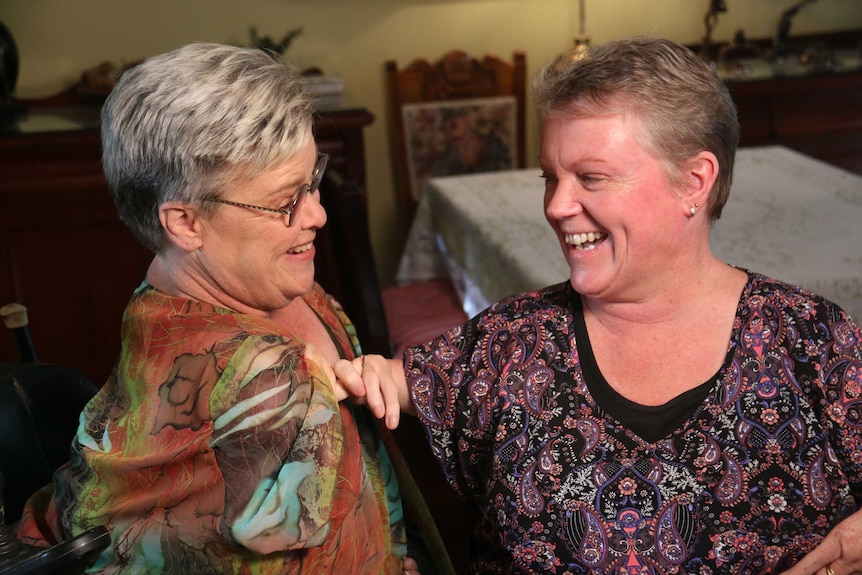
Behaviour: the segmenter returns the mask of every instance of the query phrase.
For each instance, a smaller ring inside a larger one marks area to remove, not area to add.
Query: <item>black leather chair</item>
[[[71,442],[78,425],[79,415],[84,406],[98,390],[97,386],[85,376],[74,369],[42,363],[38,361],[27,331],[26,309],[16,303],[0,308],[0,314],[13,333],[20,352],[20,361],[0,364],[0,505],[0,575],[76,575],[84,572],[110,543],[110,535],[104,527],[97,527],[49,548],[42,548],[25,545],[17,539],[11,526],[19,519],[27,499],[35,492],[51,482],[54,470],[69,460]]]
[[[69,459],[69,449],[78,424],[79,415],[84,406],[98,389],[92,381],[73,369],[37,362],[0,363],[0,472],[5,478],[3,497],[7,521],[13,523],[19,519],[27,498],[52,480],[53,471]]]

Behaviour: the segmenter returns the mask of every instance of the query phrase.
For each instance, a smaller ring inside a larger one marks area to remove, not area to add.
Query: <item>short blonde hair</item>
[[[555,113],[589,115],[623,110],[641,119],[644,127],[641,137],[643,144],[666,162],[669,180],[675,182],[692,157],[704,150],[714,153],[719,163],[719,174],[710,196],[710,218],[718,219],[729,195],[739,131],[736,109],[727,88],[716,72],[689,49],[665,39],[637,37],[609,42],[590,49],[583,59],[573,59],[570,55],[562,54],[550,62],[537,76],[533,85],[536,105],[544,116]]]

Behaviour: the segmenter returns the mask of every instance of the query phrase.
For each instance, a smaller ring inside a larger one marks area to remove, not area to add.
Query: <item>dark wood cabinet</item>
[[[831,32],[794,35],[784,39],[776,49],[775,38],[746,39],[740,30],[732,42],[712,43],[706,51],[701,44],[688,46],[695,52],[708,57],[724,80],[737,106],[740,125],[740,147],[780,145],[862,175],[862,29],[857,28]]]
[[[728,81],[728,87],[737,106],[740,123],[740,146],[782,145],[862,175],[862,69],[850,72],[773,78],[750,81]]]
[[[0,305],[16,301],[28,307],[32,338],[41,361],[73,366],[101,385],[109,375],[120,349],[119,330],[122,313],[133,290],[142,282],[152,254],[138,244],[118,218],[101,169],[97,107],[33,109],[26,118],[7,127],[0,135]],[[332,155],[332,166],[357,183],[364,195],[365,165],[362,130],[374,117],[360,106],[321,111],[314,124],[320,149]],[[18,354],[10,333],[0,334],[0,361],[14,361]],[[321,261],[320,268],[329,269],[332,262]],[[323,248],[321,259],[329,257]]]

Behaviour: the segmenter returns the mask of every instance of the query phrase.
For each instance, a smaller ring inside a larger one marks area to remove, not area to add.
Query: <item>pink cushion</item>
[[[400,286],[394,286],[383,289],[381,295],[390,337],[396,348],[395,357],[399,357],[406,347],[428,342],[448,329],[461,325],[468,320],[451,280],[441,279]]]

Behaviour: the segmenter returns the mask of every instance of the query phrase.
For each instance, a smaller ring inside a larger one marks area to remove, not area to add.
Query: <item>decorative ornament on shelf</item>
[[[307,90],[316,100],[319,109],[338,108],[343,104],[344,96],[344,87],[341,77],[334,75],[325,74],[318,68],[310,68],[303,71],[303,77]],[[296,28],[287,32],[278,42],[267,36],[259,36],[256,27],[251,27],[250,32],[251,44],[255,47],[282,56],[287,51],[294,39],[302,33],[303,28]]]
[[[749,74],[753,71],[752,61],[762,59],[762,52],[756,43],[749,40],[745,35],[744,30],[738,29],[735,33],[733,39],[720,47],[718,54],[718,68],[726,73],[737,75],[744,75]]]
[[[716,65],[717,54],[712,45],[712,33],[718,21],[718,14],[728,12],[725,0],[710,0],[710,6],[704,18],[705,33],[702,42],[701,53],[701,57],[712,65]]]
[[[800,0],[789,8],[782,12],[780,16],[775,38],[774,43],[775,59],[782,58],[793,53],[794,51],[788,40],[790,36],[790,31],[794,17],[805,5],[816,2],[818,0]]]
[[[269,36],[259,36],[256,27],[250,27],[250,37],[252,46],[281,55],[285,53],[294,39],[302,33],[302,28],[296,28],[287,32],[280,41],[275,41]]]

